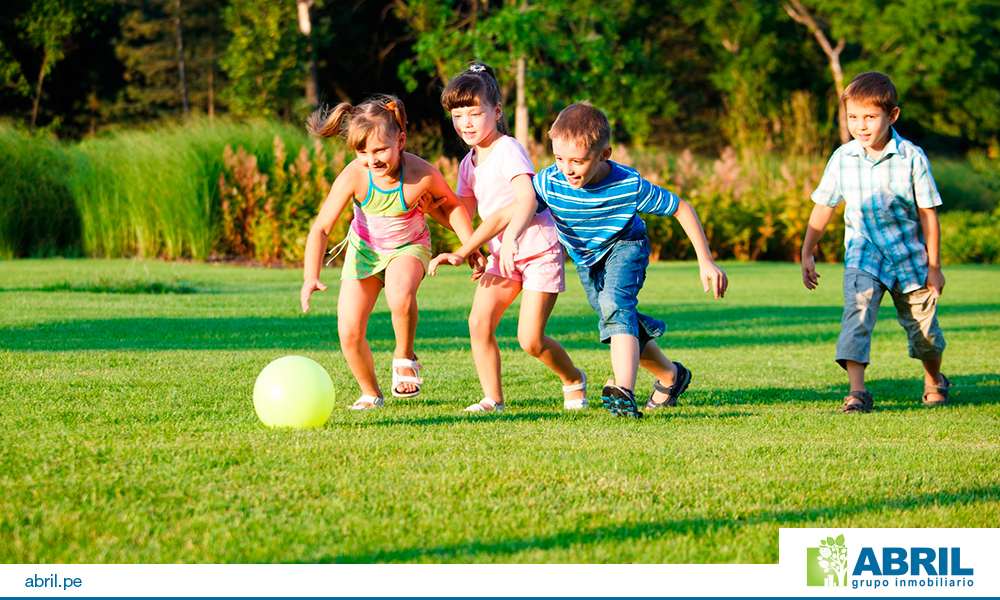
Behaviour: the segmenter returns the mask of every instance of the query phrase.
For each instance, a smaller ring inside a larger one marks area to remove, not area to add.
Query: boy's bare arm
[[[698,259],[700,275],[704,291],[713,293],[714,298],[723,298],[728,286],[728,278],[724,271],[713,261],[708,241],[695,209],[684,200],[680,200],[674,216],[681,225],[694,248]]]
[[[941,268],[940,257],[940,228],[936,208],[918,208],[918,213],[925,242],[928,258],[928,273],[925,285],[931,290],[935,297],[940,296],[946,282]]]
[[[815,204],[810,216],[801,250],[801,266],[803,283],[807,289],[815,289],[818,285],[818,280],[820,276],[816,270],[814,255],[816,247],[834,212],[834,207],[819,204]]]

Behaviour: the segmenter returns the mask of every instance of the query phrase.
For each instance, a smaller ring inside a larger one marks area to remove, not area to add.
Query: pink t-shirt
[[[473,164],[474,151],[470,151],[460,163],[456,194],[463,197],[474,196],[480,216],[485,219],[514,201],[514,190],[511,182],[514,177],[524,174],[534,175],[533,165],[524,148],[512,137],[504,136],[495,141],[486,159],[478,165]],[[558,249],[558,236],[550,213],[548,209],[536,214],[518,240],[518,253],[514,259],[520,260]],[[503,233],[490,240],[489,247],[491,253],[499,254]]]

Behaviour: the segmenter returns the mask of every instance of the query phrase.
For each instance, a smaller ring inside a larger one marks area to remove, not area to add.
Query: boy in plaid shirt
[[[937,302],[945,283],[939,256],[940,233],[936,207],[942,204],[925,153],[917,146],[897,134],[892,126],[900,115],[895,88],[888,76],[873,71],[856,76],[845,90],[841,99],[845,106],[850,133],[854,139],[838,148],[830,159],[820,183],[811,196],[815,203],[801,251],[802,278],[806,289],[816,289],[819,277],[814,263],[814,250],[836,207],[843,200],[846,204],[844,303],[841,332],[836,347],[836,360],[847,372],[851,388],[843,404],[843,412],[870,412],[874,400],[865,386],[864,372],[869,363],[871,335],[883,294],[889,291],[896,308],[898,319],[909,337],[909,356],[921,360],[924,370],[923,405],[934,406],[947,403],[950,381],[940,370],[945,341],[936,317]]]

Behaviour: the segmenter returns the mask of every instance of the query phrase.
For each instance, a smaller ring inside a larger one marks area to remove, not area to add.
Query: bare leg
[[[655,340],[650,340],[643,349],[640,358],[640,366],[651,373],[664,386],[668,387],[673,384],[677,371],[676,367],[673,362],[668,359],[656,343]],[[654,387],[653,400],[657,403],[663,403],[666,399],[667,394],[655,391]]]
[[[924,376],[925,386],[936,386],[942,383],[941,376],[941,370],[942,356],[931,359],[923,359],[922,363],[925,371]],[[935,392],[927,394],[927,401],[932,402],[938,402],[944,399],[941,394]]]
[[[338,301],[338,332],[340,339],[341,348],[349,367],[364,395],[382,396],[375,374],[373,357],[366,336],[367,324],[374,305],[382,286],[381,282],[375,276],[360,280],[347,279],[342,281]]]
[[[867,389],[865,385],[865,374],[866,364],[848,360],[843,360],[849,377],[850,391],[866,391]]]
[[[634,336],[627,334],[611,335],[610,347],[612,367],[614,374],[614,385],[634,391],[637,371],[640,358],[638,339]]]
[[[395,338],[394,358],[415,359],[414,342],[418,318],[418,311],[416,293],[424,275],[423,265],[418,259],[410,256],[402,256],[391,261],[385,272],[385,293],[391,316]],[[400,383],[395,391],[405,394],[417,391],[416,383]],[[402,375],[416,375],[415,370],[401,367],[397,371]]]
[[[522,288],[519,282],[487,274],[479,280],[469,318],[470,334],[473,358],[484,396],[500,404],[504,401],[502,389],[500,369],[500,353],[495,334],[496,329],[503,314],[514,300]]]
[[[543,334],[559,294],[525,290],[522,295],[518,325],[518,340],[522,350],[541,361],[560,378],[563,385],[571,385],[582,382],[582,371],[577,368],[565,350],[556,340]],[[583,390],[565,393],[564,400],[579,400],[585,397]]]

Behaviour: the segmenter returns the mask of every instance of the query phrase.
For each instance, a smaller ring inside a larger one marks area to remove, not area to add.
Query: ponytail
[[[353,106],[348,102],[341,102],[332,109],[324,106],[312,113],[306,121],[307,131],[313,135],[324,137],[339,135],[344,136],[349,147],[355,150],[363,149],[369,134],[377,129],[384,135],[389,136],[404,133],[407,121],[405,109],[401,100],[393,96],[381,95],[366,100],[357,106]]]
[[[307,131],[314,136],[325,137],[330,137],[343,134],[348,124],[350,116],[356,108],[347,102],[341,102],[332,110],[325,106],[321,106],[308,117],[306,124]]]
[[[400,132],[406,132],[407,119],[403,103],[397,97],[386,95],[378,98],[385,110],[391,114]]]

